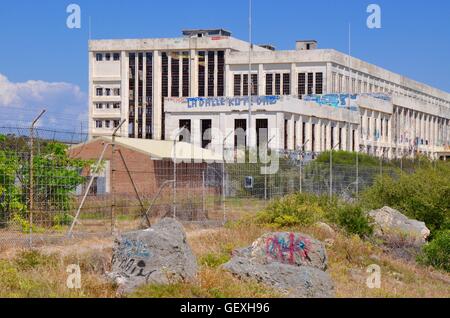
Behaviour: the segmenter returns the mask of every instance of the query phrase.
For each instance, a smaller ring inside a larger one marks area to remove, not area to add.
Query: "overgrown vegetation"
[[[360,205],[352,203],[347,203],[336,198],[330,199],[326,196],[318,196],[313,194],[297,193],[282,198],[273,202],[264,210],[257,214],[256,219],[256,223],[274,226],[278,228],[296,226],[310,226],[317,222],[321,221],[333,223],[339,226],[350,234],[356,234],[362,237],[366,237],[371,235],[373,231],[369,217],[364,212]]]
[[[79,172],[92,162],[69,158],[67,152],[67,146],[61,143],[40,141],[40,149],[36,153],[33,160],[33,174],[34,212],[39,220],[47,226],[65,225],[70,221],[70,217],[67,213],[71,208],[73,201],[72,193],[76,190],[76,187],[84,182],[84,178]],[[22,231],[28,232],[30,228],[28,216],[30,185],[30,151],[25,137],[6,136],[0,135],[0,227],[7,226],[10,220],[19,225]],[[39,232],[38,225],[34,224],[33,231]]]
[[[432,231],[432,235],[441,230],[450,229],[450,164],[445,162],[432,163],[424,164],[411,174],[403,173],[399,178],[395,179],[389,176],[378,177],[373,186],[367,189],[362,195],[361,201],[366,209],[376,209],[386,206],[396,209],[411,218],[425,222],[428,228]]]
[[[432,266],[436,268],[444,270],[450,273],[450,231],[449,229],[438,232],[433,240],[423,248],[423,254],[419,256],[418,260],[423,264]]]

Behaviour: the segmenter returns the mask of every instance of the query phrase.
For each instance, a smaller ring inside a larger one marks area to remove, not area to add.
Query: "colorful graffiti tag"
[[[266,239],[266,254],[268,258],[279,261],[283,263],[295,264],[298,257],[303,261],[311,261],[311,260],[308,254],[310,250],[310,246],[311,244],[310,240],[302,236],[291,233],[287,237],[284,235],[277,235],[270,237]]]
[[[248,106],[249,102],[249,97],[227,97],[209,98],[198,97],[194,98],[186,98],[188,109],[199,108],[210,108],[224,106],[231,107]],[[275,105],[280,100],[280,96],[253,96],[251,100],[253,104],[258,106],[271,105]]]
[[[150,252],[147,246],[144,242],[136,240],[131,240],[127,238],[125,238],[120,247],[120,253],[129,258],[133,257],[142,258],[146,258],[150,256]]]

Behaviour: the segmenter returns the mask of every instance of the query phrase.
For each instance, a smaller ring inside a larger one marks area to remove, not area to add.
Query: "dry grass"
[[[40,248],[38,252],[26,252],[16,249],[0,254],[0,297],[116,297],[116,287],[104,279],[103,271],[108,270],[111,256],[112,239],[78,241],[73,245],[48,246]],[[386,253],[378,247],[357,237],[349,237],[338,231],[334,241],[328,248],[329,262],[329,272],[335,282],[337,297],[450,297],[450,275],[397,259]],[[234,249],[247,246],[264,233],[273,229],[259,227],[246,222],[241,223],[215,229],[188,229],[188,240],[200,262],[200,271],[196,281],[163,286],[144,286],[129,297],[281,297],[278,293],[258,283],[241,281],[219,268],[229,259]],[[79,264],[82,272],[82,290],[72,291],[66,287],[67,274],[66,269],[69,264]],[[367,274],[365,269],[371,264],[378,264],[382,270],[382,280],[381,289],[369,289],[366,285]],[[323,241],[329,237],[318,228],[294,228],[290,230],[303,232]]]

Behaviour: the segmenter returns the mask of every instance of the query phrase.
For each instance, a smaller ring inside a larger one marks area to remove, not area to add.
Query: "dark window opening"
[[[174,97],[179,97],[180,77],[180,72],[179,68],[180,64],[180,60],[179,53],[177,52],[171,54],[171,96]]]
[[[182,96],[187,98],[190,94],[190,72],[189,61],[190,55],[189,57],[189,52],[183,52],[182,67]]]
[[[235,122],[235,141],[234,139],[235,148],[241,147],[246,147],[247,145],[246,137],[247,127],[247,123],[246,119],[236,119]]]
[[[283,95],[290,95],[290,75],[289,73],[285,73],[284,75],[283,73]]]
[[[275,95],[279,96],[280,94],[281,96],[281,74],[275,74]]]
[[[215,94],[215,68],[215,51],[209,51],[208,54],[208,96],[212,98]]]
[[[302,99],[303,95],[307,94],[306,93],[306,74],[304,73],[299,73],[298,76],[298,94],[300,99]]]
[[[225,94],[225,88],[224,90],[225,84],[224,85],[225,75],[225,52],[223,51],[218,51],[218,65],[217,84],[217,96],[224,96]]]
[[[268,96],[273,95],[273,74],[266,74],[266,95]]]
[[[313,93],[314,76],[314,73],[308,73],[308,95],[312,95]]]
[[[185,128],[184,129],[180,134],[179,141],[181,142],[185,142],[190,143],[191,141],[191,120],[187,120],[187,119],[185,120],[180,120],[179,123],[179,128],[181,129]]]
[[[321,73],[316,73],[316,86],[315,88],[316,94],[320,95],[323,94],[323,73],[319,72]]]
[[[206,119],[208,120],[201,120],[201,132],[202,148],[207,148],[207,147],[211,142],[212,136],[211,132],[212,124],[212,120]]]
[[[268,120],[266,119],[256,119],[256,124],[257,140],[257,144],[258,150],[260,146],[267,148],[268,144]]]

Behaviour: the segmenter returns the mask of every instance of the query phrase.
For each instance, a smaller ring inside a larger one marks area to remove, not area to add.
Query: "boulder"
[[[252,279],[279,290],[288,296],[302,298],[307,297],[318,298],[333,297],[334,293],[334,285],[330,277],[325,271],[328,265],[326,251],[323,243],[304,234],[300,233],[277,232],[275,233],[267,233],[255,241],[252,246],[235,251],[232,258],[223,268],[242,279]]]
[[[269,233],[264,235],[254,242],[252,246],[242,250],[238,251],[236,255],[253,258],[262,264],[268,264],[274,262],[298,266],[307,266],[314,267],[321,270],[326,270],[328,265],[327,260],[327,256],[325,247],[323,243],[304,234],[299,233],[278,232],[274,233]]]
[[[425,243],[430,234],[430,230],[426,227],[425,223],[409,218],[398,211],[389,207],[384,207],[380,209],[371,211],[367,214],[374,220],[374,226],[375,234],[380,237],[405,236],[412,239],[416,244],[421,245]]]
[[[195,278],[198,269],[196,258],[187,242],[185,233],[182,225],[174,219],[167,218],[162,220],[151,228],[145,230],[126,233],[117,238],[114,245],[112,263],[112,270],[107,276],[119,285],[119,293],[129,293],[133,291],[138,287],[145,284],[169,284],[178,281],[183,281]]]
[[[314,226],[322,233],[328,238],[334,238],[336,237],[336,233],[332,227],[326,223],[322,222],[316,222]]]
[[[274,262],[264,265],[252,259],[240,257],[233,257],[232,260],[223,266],[224,269],[229,271],[241,279],[253,279],[268,286],[272,287],[289,297],[294,298],[329,298],[334,297],[334,284],[330,277],[327,273],[316,268],[305,266],[295,266]]]

